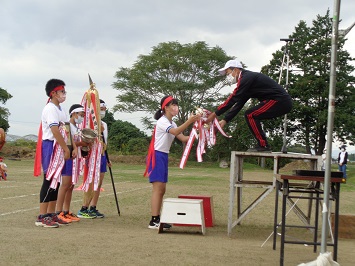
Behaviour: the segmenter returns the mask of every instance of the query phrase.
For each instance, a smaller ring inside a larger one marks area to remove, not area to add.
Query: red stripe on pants
[[[277,101],[271,100],[270,99],[267,103],[260,108],[247,115],[248,122],[253,132],[259,143],[262,147],[266,146],[266,140],[264,139],[263,138],[257,125],[254,118],[270,109],[272,107],[273,107],[276,102]]]

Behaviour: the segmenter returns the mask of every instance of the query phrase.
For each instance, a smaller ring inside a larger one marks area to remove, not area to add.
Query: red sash
[[[155,168],[155,151],[154,147],[155,141],[155,135],[156,127],[154,127],[154,128],[151,141],[149,146],[148,153],[146,160],[146,167],[145,171],[143,175],[145,177],[149,176],[152,170]],[[152,165],[151,167],[151,171],[149,172],[148,172],[150,164]]]

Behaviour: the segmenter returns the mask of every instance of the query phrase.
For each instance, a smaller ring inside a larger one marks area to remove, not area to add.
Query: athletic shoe
[[[63,213],[62,211],[59,215],[55,213],[51,214],[52,220],[57,223],[61,226],[62,225],[69,225],[70,222],[71,224],[71,220],[65,218],[63,214]]]
[[[85,210],[79,210],[77,216],[80,218],[91,219],[96,218],[96,214],[94,213],[89,212],[87,209]]]
[[[57,228],[60,226],[55,222],[54,222],[50,216],[43,217],[39,216],[38,217],[35,223],[36,226],[40,226],[50,228]]]
[[[258,146],[253,147],[255,148],[250,148],[246,151],[249,152],[270,152],[272,151],[270,146],[263,146],[265,147]]]
[[[99,212],[96,208],[96,207],[91,206],[89,210],[89,213],[95,214],[97,218],[104,218],[105,216],[105,215]]]
[[[80,218],[76,217],[78,216],[71,212],[67,212],[69,213],[65,213],[65,216],[68,220],[69,218],[72,222],[76,222],[80,221]]]
[[[159,229],[160,223],[160,221],[156,222],[152,221],[150,221],[148,228],[151,229]],[[172,225],[165,223],[163,225],[163,230],[169,230],[172,226]]]
[[[66,217],[65,213],[63,211],[61,212],[58,214],[57,213],[58,218],[62,220],[63,221],[68,222],[66,223],[71,223],[72,221],[70,218]]]

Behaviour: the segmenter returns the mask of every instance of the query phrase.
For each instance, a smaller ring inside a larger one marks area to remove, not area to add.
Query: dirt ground
[[[97,208],[107,216],[103,219],[82,220],[77,223],[55,229],[36,227],[34,223],[39,210],[39,190],[43,179],[32,177],[33,160],[11,161],[7,160],[9,172],[8,181],[0,181],[0,265],[154,265],[279,265],[280,253],[280,238],[278,237],[276,250],[272,250],[272,237],[267,241],[273,230],[274,203],[275,195],[271,194],[246,217],[241,224],[235,227],[231,237],[227,236],[229,193],[229,169],[187,166],[184,170],[174,167],[170,168],[166,197],[177,197],[182,194],[203,195],[213,196],[214,226],[206,228],[206,236],[202,235],[198,227],[175,226],[168,232],[158,234],[157,230],[152,230],[147,228],[150,217],[150,204],[151,186],[143,176],[144,166],[131,165],[115,163],[112,168],[121,214],[118,215],[109,174],[106,175],[99,203]],[[313,253],[313,247],[301,245],[285,245],[285,265],[296,265],[316,259],[320,251]],[[340,265],[354,265],[355,257],[355,240],[347,239],[339,239],[338,258]],[[355,214],[354,204],[355,192],[343,192],[341,196],[341,210],[349,214]],[[270,171],[252,169],[244,171],[250,176],[257,178],[270,178]],[[77,212],[81,206],[82,191],[73,191],[72,211]],[[291,229],[286,234],[294,238],[311,238],[311,233],[304,229],[292,233]],[[255,189],[245,190],[243,204],[248,204],[260,192]],[[298,222],[298,218],[290,211],[288,220]],[[332,252],[332,246],[326,249]]]

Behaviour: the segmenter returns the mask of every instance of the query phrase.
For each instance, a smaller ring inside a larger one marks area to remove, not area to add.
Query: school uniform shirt
[[[219,106],[215,112],[216,115],[219,116],[228,110],[233,107],[226,115],[224,119],[227,123],[228,122],[233,119],[243,107],[248,100],[252,98],[258,99],[260,102],[266,100],[284,101],[285,100],[291,101],[291,97],[286,91],[285,89],[272,79],[264,74],[243,69],[240,73],[238,78],[236,87],[226,100],[226,101]]]
[[[175,137],[176,136],[168,132],[172,128],[176,128],[177,126],[175,122],[170,122],[167,117],[163,115],[157,122],[156,127],[155,137],[154,148],[157,152],[158,151],[166,153],[169,153],[170,148],[173,141]]]
[[[42,140],[54,140],[54,137],[52,132],[50,128],[53,126],[59,126],[60,121],[61,122],[68,122],[68,119],[66,113],[60,105],[59,106],[59,107],[50,101],[44,108],[42,112],[42,118],[41,116],[42,124]]]
[[[104,140],[104,142],[107,146],[108,136],[108,132],[107,123],[103,121],[100,122],[102,123],[104,127],[103,134]]]
[[[74,124],[70,123],[70,129],[72,138],[74,142],[78,142],[80,138],[79,139],[80,129]]]

